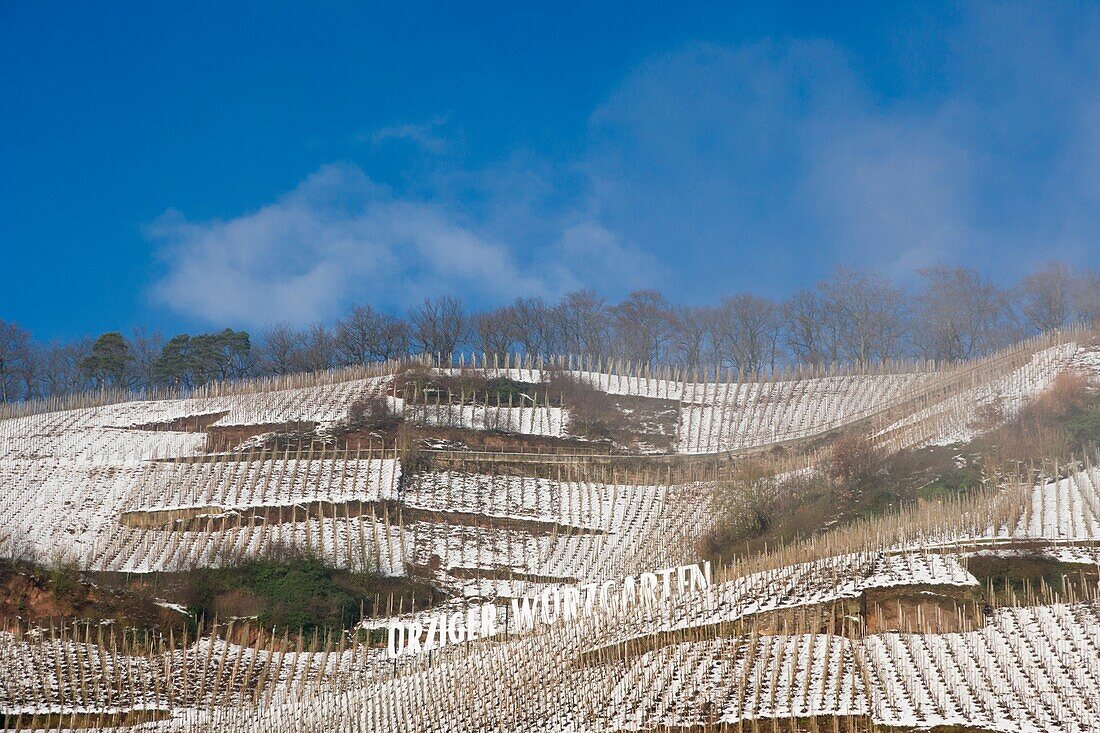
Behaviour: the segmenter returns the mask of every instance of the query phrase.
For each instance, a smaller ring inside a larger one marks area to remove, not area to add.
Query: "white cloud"
[[[805,148],[807,174],[800,189],[806,193],[807,211],[820,222],[822,239],[833,242],[835,254],[854,263],[878,268],[893,276],[904,277],[916,269],[964,257],[985,238],[968,219],[973,208],[970,154],[952,134],[950,115],[916,116],[857,110],[844,118],[815,119],[807,126],[818,142]]]
[[[618,289],[643,284],[656,267],[651,258],[633,250],[612,233],[582,218],[556,229],[550,221],[545,227],[555,235],[542,248],[525,241],[523,250],[493,235],[493,221],[470,223],[451,206],[395,196],[385,188],[373,183],[355,165],[326,165],[270,205],[226,221],[191,222],[178,212],[168,212],[147,228],[148,237],[158,243],[168,271],[151,288],[152,300],[175,310],[217,324],[231,323],[256,327],[276,322],[303,324],[340,316],[352,303],[367,302],[382,308],[403,309],[427,297],[453,293],[475,303],[500,303],[522,296],[556,297],[570,288],[611,283]]]
[[[303,323],[336,316],[350,303],[360,299],[384,307],[404,307],[432,294],[455,293],[465,297],[498,299],[530,294],[548,294],[554,287],[548,279],[520,267],[511,249],[458,222],[442,207],[425,202],[396,199],[385,189],[370,182],[357,167],[330,164],[309,177],[293,191],[257,211],[227,221],[189,222],[177,213],[168,213],[148,228],[148,236],[161,244],[168,271],[151,289],[154,300],[175,310],[210,321],[258,325],[280,321]]]

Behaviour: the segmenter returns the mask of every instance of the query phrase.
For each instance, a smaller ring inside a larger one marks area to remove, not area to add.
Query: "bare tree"
[[[132,358],[129,364],[129,381],[131,385],[146,388],[152,387],[156,381],[155,365],[162,352],[165,341],[164,337],[157,331],[149,332],[142,328],[134,327],[131,331],[130,347]]]
[[[662,295],[655,290],[639,290],[631,293],[626,300],[610,309],[614,327],[616,352],[623,357],[639,364],[652,364],[663,360],[671,337],[671,308]]]
[[[713,358],[714,354],[712,339],[712,324],[715,320],[715,309],[696,306],[681,306],[674,310],[671,317],[672,327],[672,349],[679,364],[688,368],[699,367]]]
[[[1079,320],[1095,324],[1100,319],[1100,273],[1090,270],[1086,270],[1075,277],[1074,290],[1075,316]]]
[[[35,366],[34,370],[38,394],[44,397],[65,395],[81,392],[89,386],[86,376],[80,366],[80,360],[91,350],[92,340],[87,338],[66,342],[56,341],[33,348],[32,358]]]
[[[1057,262],[1049,262],[1024,278],[1020,285],[1018,303],[1022,315],[1025,321],[1034,331],[1043,332],[1063,327],[1067,324],[1074,312],[1072,275],[1065,264]]]
[[[474,317],[474,333],[476,348],[489,357],[495,356],[502,357],[511,351],[514,343],[512,314],[510,308],[506,307],[483,312]]]
[[[564,350],[568,353],[592,356],[604,356],[610,354],[610,339],[611,317],[605,300],[592,290],[578,290],[567,293],[563,296],[556,309],[559,321]]]
[[[514,341],[520,345],[525,353],[536,355],[548,355],[561,353],[564,348],[563,343],[560,310],[550,306],[542,298],[519,298],[502,312],[508,324],[508,330]]]
[[[412,326],[412,342],[421,352],[448,357],[457,351],[459,346],[464,344],[470,334],[470,320],[460,299],[452,296],[443,296],[433,299],[425,299],[422,304],[410,311],[409,319]]]
[[[796,362],[816,366],[834,362],[839,359],[836,329],[837,321],[820,294],[812,290],[801,290],[793,295],[784,302],[781,309],[781,316],[786,344]]]
[[[902,338],[906,331],[907,312],[905,306],[904,292],[881,276],[867,271],[839,268],[825,281],[818,285],[827,312],[836,318],[838,339],[842,353],[853,362],[866,364],[899,356],[902,352]]]
[[[295,371],[309,372],[314,371],[320,371],[332,368],[338,364],[338,351],[336,339],[332,331],[322,323],[314,323],[301,335],[300,346],[297,352],[295,363]]]
[[[409,330],[407,324],[395,316],[377,311],[368,305],[354,307],[347,317],[337,323],[335,331],[335,340],[340,362],[345,365],[358,364],[394,359],[409,353]]]
[[[290,374],[296,371],[300,362],[299,355],[304,339],[303,334],[288,324],[275,324],[261,333],[260,345],[258,349],[258,369],[264,373],[278,375]]]
[[[778,308],[772,301],[752,294],[744,293],[724,299],[716,314],[715,334],[718,339],[719,353],[724,362],[743,376],[775,368],[777,352],[776,348],[779,330]]]
[[[31,363],[30,334],[13,322],[6,322],[0,319],[0,402],[13,401],[27,396],[28,373]]]
[[[1013,336],[1011,312],[1007,296],[978,272],[967,268],[938,266],[919,270],[924,285],[916,300],[918,311],[912,331],[914,344],[918,353],[925,358],[943,361],[956,361],[982,355],[1008,344]]]

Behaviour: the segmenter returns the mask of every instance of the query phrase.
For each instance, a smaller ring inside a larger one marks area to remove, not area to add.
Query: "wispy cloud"
[[[543,292],[549,286],[542,280],[523,273],[505,246],[487,240],[450,217],[447,212],[428,203],[396,199],[384,188],[374,184],[358,169],[349,165],[329,165],[309,177],[294,190],[260,210],[227,221],[189,222],[178,214],[167,214],[149,227],[148,235],[162,245],[169,272],[153,287],[154,299],[174,309],[212,321],[223,320],[254,325],[279,321],[301,323],[333,316],[354,299],[361,298],[381,305],[404,306],[427,295],[453,291],[482,295],[495,291],[504,293]]]
[[[384,127],[373,132],[368,138],[377,146],[388,142],[401,141],[412,143],[427,152],[439,155],[448,152],[451,146],[451,140],[441,132],[447,121],[447,116],[438,116],[424,123],[410,124],[402,124]],[[359,139],[366,139],[366,134]]]
[[[967,4],[953,22],[911,31],[925,44],[933,39],[942,53],[925,68],[920,85],[868,75],[866,61],[830,39],[777,39],[734,47],[698,44],[647,61],[628,75],[591,116],[591,141],[585,163],[593,178],[602,225],[652,252],[666,251],[672,273],[667,285],[682,296],[773,286],[780,292],[820,275],[834,264],[864,265],[900,275],[939,260],[974,265],[1005,278],[1016,277],[1036,260],[1053,257],[1097,264],[1100,253],[1094,234],[1100,227],[1100,138],[1095,121],[1100,108],[1100,9],[1086,5]]]
[[[518,296],[552,296],[612,276],[626,282],[640,282],[649,259],[628,249],[616,236],[595,226],[573,225],[538,250],[523,250],[492,237],[489,224],[471,224],[442,204],[400,197],[370,181],[359,168],[345,163],[323,167],[273,204],[226,221],[190,222],[179,212],[168,212],[147,228],[147,236],[158,244],[168,272],[151,287],[152,300],[180,312],[212,322],[260,326],[274,322],[307,323],[340,315],[351,303],[365,302],[398,310],[429,296],[453,292],[476,302],[502,302]]]

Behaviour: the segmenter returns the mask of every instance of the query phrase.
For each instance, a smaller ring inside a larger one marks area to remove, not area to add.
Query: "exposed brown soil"
[[[217,452],[235,449],[250,438],[267,433],[286,433],[299,434],[313,432],[316,428],[318,423],[310,421],[296,421],[290,422],[247,425],[212,426],[207,429],[206,451],[211,452]]]
[[[132,430],[152,431],[205,432],[211,425],[229,414],[229,410],[218,412],[185,416],[167,421],[145,423],[131,426]]]
[[[184,624],[182,617],[174,611],[156,605],[149,596],[122,588],[94,584],[87,576],[70,569],[47,570],[30,567],[16,567],[4,562],[0,566],[0,624],[30,623],[41,625],[76,620],[94,622],[113,620],[123,627],[151,629],[181,628]]]
[[[980,590],[975,588],[938,585],[911,585],[869,589],[864,592],[861,599],[861,612],[867,633],[895,632],[944,633],[967,631],[980,627],[985,624],[984,603],[980,596]]]

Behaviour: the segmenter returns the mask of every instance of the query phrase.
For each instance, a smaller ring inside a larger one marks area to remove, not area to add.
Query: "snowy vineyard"
[[[393,661],[369,633],[326,639],[255,634],[252,644],[212,632],[193,638],[128,639],[86,625],[0,631],[0,719],[8,729],[114,728],[131,724],[168,732],[431,731],[771,730],[776,719],[804,718],[806,730],[875,730],[876,726],[964,725],[1006,731],[1086,731],[1100,729],[1100,604],[1094,584],[1059,598],[1047,590],[982,607],[975,600],[983,582],[969,570],[974,558],[1025,552],[1090,570],[1100,566],[1100,469],[1079,464],[1053,479],[858,524],[828,537],[732,563],[705,593]],[[427,572],[448,595],[444,610],[617,578],[697,561],[697,542],[710,528],[711,481],[676,480],[670,467],[644,475],[559,465],[479,469],[477,461],[404,470],[399,448],[368,436],[352,445],[330,440],[356,401],[381,397],[405,420],[421,425],[569,437],[569,405],[410,404],[396,395],[397,366],[210,389],[181,399],[101,400],[85,405],[48,405],[0,419],[0,549],[7,556],[72,562],[87,570],[144,573],[224,565],[286,547],[305,549],[337,567],[400,575]],[[579,380],[610,394],[675,403],[678,416],[673,450],[689,459],[801,440],[856,424],[888,449],[967,438],[981,406],[996,403],[1010,415],[1069,366],[1092,367],[1092,355],[1065,337],[1046,337],[976,362],[944,368],[897,368],[876,373],[798,374],[744,382],[575,360],[562,363]],[[540,384],[548,364],[478,365],[487,374]],[[310,435],[308,443],[273,443],[282,430]],[[384,629],[386,618],[374,618],[361,631]]]
[[[638,730],[761,723],[778,718],[851,719],[860,731],[880,726],[970,725],[1010,731],[1089,731],[1100,725],[1100,604],[1094,584],[1078,596],[1056,597],[1048,588],[986,611],[965,596],[980,583],[966,568],[973,553],[1009,551],[1041,541],[1050,553],[1074,548],[1094,553],[1081,568],[1096,567],[1098,467],[1020,491],[988,496],[986,510],[969,512],[991,526],[951,524],[949,509],[942,509],[940,543],[932,550],[907,549],[898,537],[882,534],[876,549],[821,558],[726,578],[708,590],[668,604],[617,612],[491,641],[470,643],[415,657],[390,660],[382,649],[354,638],[334,643],[292,636],[244,645],[207,638],[129,645],[89,628],[13,631],[0,634],[0,703],[9,717],[98,713],[107,728],[121,711],[160,711],[156,729],[185,731],[398,730]],[[556,515],[592,530],[610,530],[625,520],[612,494],[554,486],[539,478],[500,486],[482,477],[454,476],[420,487],[423,506],[451,506],[451,496],[464,496],[470,511],[494,500],[525,516]],[[909,587],[925,598],[901,628],[878,632],[850,621],[851,607],[872,592],[905,592]],[[953,612],[935,604],[937,593],[960,599]],[[620,568],[590,568],[590,580]],[[1013,513],[1002,507],[1006,496],[1019,502]]]
[[[1091,731],[1100,725],[1100,602],[1084,600],[1040,606],[998,608],[980,627],[953,633],[893,632],[854,636],[799,632],[797,617],[783,633],[704,634],[627,656],[574,663],[584,629],[467,647],[395,667],[379,649],[354,644],[324,651],[309,651],[309,640],[292,639],[278,650],[202,640],[179,649],[141,652],[101,646],[93,639],[64,637],[59,631],[42,639],[14,633],[0,633],[0,702],[9,716],[60,715],[97,711],[105,721],[112,711],[163,711],[162,731],[307,731],[620,730],[677,729],[761,722],[792,717],[857,718],[871,725],[915,726],[962,725],[1009,731]]]
[[[346,418],[349,405],[364,398],[390,395],[395,377],[380,372],[343,380],[321,374],[316,384],[279,383],[175,400],[128,401],[0,419],[0,546],[9,553],[61,558],[95,569],[135,572],[191,567],[254,554],[276,545],[304,546],[346,567],[375,567],[394,574],[412,559],[422,563],[435,554],[447,565],[492,567],[497,575],[509,571],[576,577],[595,554],[615,555],[614,543],[636,546],[638,532],[654,538],[683,531],[681,517],[659,518],[693,497],[691,489],[580,483],[555,493],[559,505],[530,511],[513,502],[515,476],[453,481],[448,474],[413,476],[401,497],[402,476],[395,450],[378,443],[330,453],[325,445],[304,451],[264,447],[263,437],[288,426],[308,426],[320,436]],[[1021,345],[977,363],[930,372],[824,376],[746,383],[674,381],[672,373],[638,375],[577,371],[577,377],[612,393],[680,401],[677,449],[689,453],[725,451],[803,438],[865,419],[883,444],[912,445],[966,431],[978,407],[998,398],[1012,408],[1047,386],[1077,348],[1048,338]],[[568,408],[541,407],[433,406],[400,404],[396,406],[426,424],[460,423],[483,429],[492,421],[507,430],[554,435],[568,431]],[[535,382],[544,377],[539,369],[507,367],[489,371]],[[216,431],[236,431],[241,444],[229,451],[209,444]],[[595,502],[588,517],[576,512],[587,501]],[[594,533],[595,512],[606,526]],[[483,516],[485,522],[463,522],[471,515]]]

